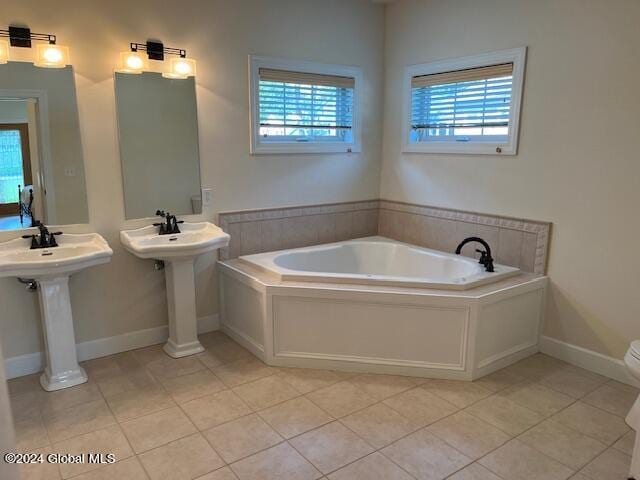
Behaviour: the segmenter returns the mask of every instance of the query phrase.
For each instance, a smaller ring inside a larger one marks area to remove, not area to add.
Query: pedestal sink
[[[121,241],[125,248],[139,258],[161,260],[165,262],[165,272],[167,291],[169,326],[169,338],[163,350],[174,359],[195,354],[204,350],[197,337],[197,325],[195,293],[194,261],[197,256],[209,253],[228,245],[230,237],[216,225],[206,222],[198,223],[184,223],[180,225],[181,233],[158,235],[158,227],[149,226],[133,230],[121,231]]]
[[[58,247],[30,250],[30,239],[19,238],[0,244],[0,277],[17,277],[23,279],[35,280],[38,288],[45,341],[46,367],[40,379],[41,386],[48,391],[58,390],[87,382],[87,376],[83,368],[78,364],[73,323],[68,284],[69,276],[85,268],[109,262],[113,252],[104,239],[98,234],[62,234],[56,237]]]

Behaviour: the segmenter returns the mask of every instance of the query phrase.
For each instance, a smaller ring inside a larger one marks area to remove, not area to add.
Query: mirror
[[[88,212],[83,159],[73,70],[70,66],[60,69],[39,68],[24,62],[11,62],[0,65],[0,231],[31,227],[35,219],[47,224],[69,224],[88,223]]]
[[[194,78],[180,79],[167,79],[158,73],[146,72],[141,74],[115,73],[116,103],[125,200],[125,213],[127,219],[150,217],[159,209],[178,215],[201,213],[201,192],[198,141],[197,110]]]

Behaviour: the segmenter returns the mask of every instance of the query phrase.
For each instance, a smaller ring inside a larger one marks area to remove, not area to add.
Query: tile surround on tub
[[[518,267],[523,271],[544,274],[546,270],[547,254],[551,223],[384,200],[363,201],[230,212],[219,213],[219,223],[222,229],[232,235],[229,247],[220,250],[220,259],[226,260],[243,255],[333,242],[373,235],[380,235],[404,242],[444,251],[454,251],[458,243],[466,237],[475,235],[484,238],[492,247],[497,262]],[[473,255],[473,246],[468,246],[462,254]]]
[[[378,200],[368,200],[355,202],[241,211],[237,212],[224,212],[219,214],[219,226],[231,235],[229,247],[220,251],[220,259],[225,260],[248,254],[328,243],[360,237],[376,235],[378,228]]]
[[[551,223],[428,206],[384,200],[380,200],[379,225],[379,235],[429,248],[447,251],[454,251],[459,242],[469,236],[479,236],[486,240],[492,248],[496,262],[517,267],[524,271],[545,275]],[[463,254],[474,255],[473,244],[463,249]]]

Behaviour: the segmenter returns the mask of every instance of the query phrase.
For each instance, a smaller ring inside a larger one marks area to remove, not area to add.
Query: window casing
[[[406,95],[403,124],[404,152],[431,153],[517,154],[519,116],[526,49],[521,48],[457,59],[412,66],[406,69],[405,76]]]
[[[361,72],[356,68],[268,58],[252,56],[250,60],[251,106],[251,154],[289,153],[360,152],[360,123],[358,113],[359,91]]]

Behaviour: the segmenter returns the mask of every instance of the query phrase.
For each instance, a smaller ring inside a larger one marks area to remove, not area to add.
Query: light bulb
[[[49,68],[64,68],[69,62],[69,52],[68,47],[52,44],[42,44],[37,45],[35,66]]]
[[[8,62],[9,54],[9,45],[8,41],[0,40],[0,64],[4,64]]]
[[[120,55],[120,65],[117,71],[122,73],[139,74],[145,70],[147,66],[147,57],[143,54],[139,52],[130,52],[122,52]]]
[[[189,58],[178,57],[180,58],[171,58],[170,63],[169,71],[162,75],[168,78],[186,78],[191,76],[195,76],[196,72],[196,60]]]

